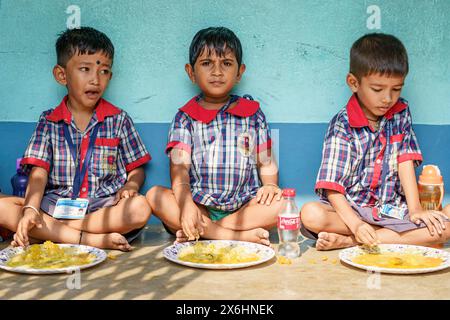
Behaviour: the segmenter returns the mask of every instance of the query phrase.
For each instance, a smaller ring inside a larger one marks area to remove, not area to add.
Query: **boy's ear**
[[[245,64],[241,64],[238,70],[237,81],[238,82],[240,82],[241,79],[243,74],[244,73],[246,69],[246,65]]]
[[[185,65],[185,70],[188,76],[192,82],[192,83],[196,83],[193,67],[189,64],[189,63]]]
[[[347,84],[354,94],[355,93],[358,91],[359,87],[359,82],[355,75],[351,74],[353,73],[348,73],[346,80]]]
[[[53,74],[56,81],[60,84],[64,86],[68,85],[67,84],[67,82],[65,70],[62,66],[58,65],[55,65],[53,69]]]

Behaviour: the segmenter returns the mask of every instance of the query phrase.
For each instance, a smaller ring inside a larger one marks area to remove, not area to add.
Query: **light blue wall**
[[[0,0],[0,121],[35,122],[42,110],[56,105],[65,93],[64,88],[59,87],[52,78],[51,69],[55,61],[54,44],[57,34],[65,29],[67,17],[66,8],[73,4],[81,7],[81,24],[93,26],[107,33],[115,45],[117,51],[114,68],[114,77],[106,95],[107,99],[128,111],[137,122],[169,122],[178,107],[196,92],[185,75],[184,66],[188,56],[188,46],[195,32],[204,27],[224,25],[235,31],[242,41],[247,72],[238,92],[251,94],[261,102],[270,122],[307,123],[325,123],[347,101],[349,93],[344,81],[348,65],[348,51],[353,41],[367,32],[366,21],[370,15],[366,13],[368,5],[378,5],[381,10],[381,31],[396,34],[409,50],[411,69],[403,95],[410,101],[415,122],[425,124],[450,124],[450,0],[335,0],[331,1],[281,0],[233,0],[221,1],[199,0],[99,0],[95,1],[57,0]]]

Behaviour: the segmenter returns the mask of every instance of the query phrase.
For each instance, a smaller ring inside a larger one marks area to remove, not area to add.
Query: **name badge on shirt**
[[[89,200],[82,198],[78,198],[74,200],[69,198],[62,198],[58,199],[53,215],[54,218],[61,219],[83,219],[86,213],[89,204]]]
[[[253,148],[253,143],[251,135],[247,132],[242,132],[238,137],[237,143],[237,147],[242,156],[247,157],[248,157],[252,154]]]
[[[403,220],[407,213],[407,208],[402,208],[396,207],[392,205],[388,204],[384,204],[381,208],[379,213],[383,216],[385,217],[398,219]]]

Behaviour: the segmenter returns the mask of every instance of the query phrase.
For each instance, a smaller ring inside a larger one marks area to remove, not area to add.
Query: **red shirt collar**
[[[179,110],[184,112],[192,118],[196,120],[204,123],[208,123],[212,121],[216,116],[219,110],[211,110],[203,108],[198,102],[198,95],[188,102],[181,108]],[[239,97],[236,104],[233,108],[225,110],[225,112],[241,117],[248,117],[254,115],[258,111],[259,107],[259,102],[250,100],[243,98]]]
[[[48,121],[58,122],[62,120],[68,124],[72,123],[71,122],[71,113],[67,107],[67,104],[66,104],[68,96],[65,96],[61,102],[46,118]],[[97,118],[98,122],[103,122],[106,117],[115,115],[120,114],[121,110],[102,98],[99,101],[95,111]]]
[[[349,100],[346,107],[349,120],[350,127],[362,127],[369,126],[369,122],[360,105],[354,93]],[[392,118],[395,114],[400,112],[407,108],[407,104],[400,98],[395,105],[390,109],[388,111],[384,116],[388,120]]]

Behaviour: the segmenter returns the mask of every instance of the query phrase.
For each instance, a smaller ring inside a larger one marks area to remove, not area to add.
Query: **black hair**
[[[350,52],[350,72],[359,79],[364,76],[377,73],[388,76],[407,76],[409,69],[407,52],[401,41],[392,35],[380,33],[370,33],[372,34],[367,34],[358,39],[352,46]]]
[[[210,28],[203,29],[197,32],[191,43],[189,51],[189,61],[191,66],[193,67],[198,58],[206,48],[209,55],[213,50],[219,56],[224,56],[228,51],[234,53],[239,67],[242,65],[242,47],[239,39],[230,29],[223,27],[208,27]]]
[[[113,61],[114,55],[114,47],[110,39],[103,33],[91,27],[82,27],[78,29],[68,29],[60,34],[56,42],[55,48],[56,46],[57,61],[58,65],[65,67],[70,58],[76,54],[80,55],[85,54],[94,54],[100,51]]]

